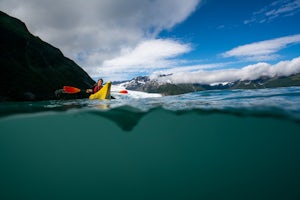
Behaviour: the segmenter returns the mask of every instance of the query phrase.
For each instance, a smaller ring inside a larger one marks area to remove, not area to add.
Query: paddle
[[[128,91],[124,89],[122,90],[120,90],[119,93],[124,94],[128,94]]]
[[[80,89],[75,87],[69,86],[63,86],[64,93],[65,92],[71,94],[78,93],[82,90]]]

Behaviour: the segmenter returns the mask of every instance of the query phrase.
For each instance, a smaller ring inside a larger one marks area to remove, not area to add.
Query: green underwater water
[[[150,199],[274,199],[300,199],[300,122],[282,118],[247,115],[240,115],[218,112],[201,112],[197,110],[190,110],[182,112],[168,111],[162,108],[151,109],[147,112],[136,111],[125,107],[102,112],[78,112],[74,111],[42,113],[14,116],[0,119],[0,199]]]

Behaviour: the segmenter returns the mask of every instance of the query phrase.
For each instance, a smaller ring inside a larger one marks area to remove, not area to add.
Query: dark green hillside
[[[32,35],[27,29],[24,23],[17,19],[9,16],[6,14],[0,11],[0,62],[1,66],[0,83],[0,101],[13,101],[36,100],[45,100],[55,98],[54,91],[60,88],[64,85],[70,85],[81,88],[87,88],[94,84],[94,82],[84,70],[71,60],[65,57],[60,50]]]
[[[270,88],[275,87],[279,87],[286,86],[284,87],[291,86],[300,86],[300,74],[295,74],[297,75],[293,75],[288,77],[279,77],[276,79],[271,79],[265,83],[266,87]]]
[[[270,88],[283,87],[296,86],[300,86],[300,74],[296,74],[294,75],[293,75],[285,77],[281,76],[282,77],[271,77],[273,78],[266,77],[262,77],[256,80],[246,81],[238,81],[234,83],[231,87],[231,89],[255,89]]]

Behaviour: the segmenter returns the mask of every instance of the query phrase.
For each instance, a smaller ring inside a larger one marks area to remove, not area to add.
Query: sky
[[[128,80],[137,76],[149,76],[153,79],[178,83],[203,83],[208,84],[234,81],[239,80],[252,80],[262,76],[279,76],[300,73],[300,0],[253,0],[249,1],[235,0],[104,0],[0,0],[0,7],[2,11],[23,21],[31,33],[60,49],[66,57],[70,58],[78,64],[94,79],[103,78],[107,81],[113,81]]]

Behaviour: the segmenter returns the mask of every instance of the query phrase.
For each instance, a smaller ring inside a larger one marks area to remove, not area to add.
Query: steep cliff
[[[0,64],[1,68],[0,79],[0,101],[15,101],[38,100],[56,99],[54,92],[65,85],[70,85],[81,88],[89,88],[95,83],[84,70],[73,61],[65,57],[60,50],[45,42],[30,33],[23,22],[0,11]],[[74,95],[73,98],[80,98],[80,95]]]

